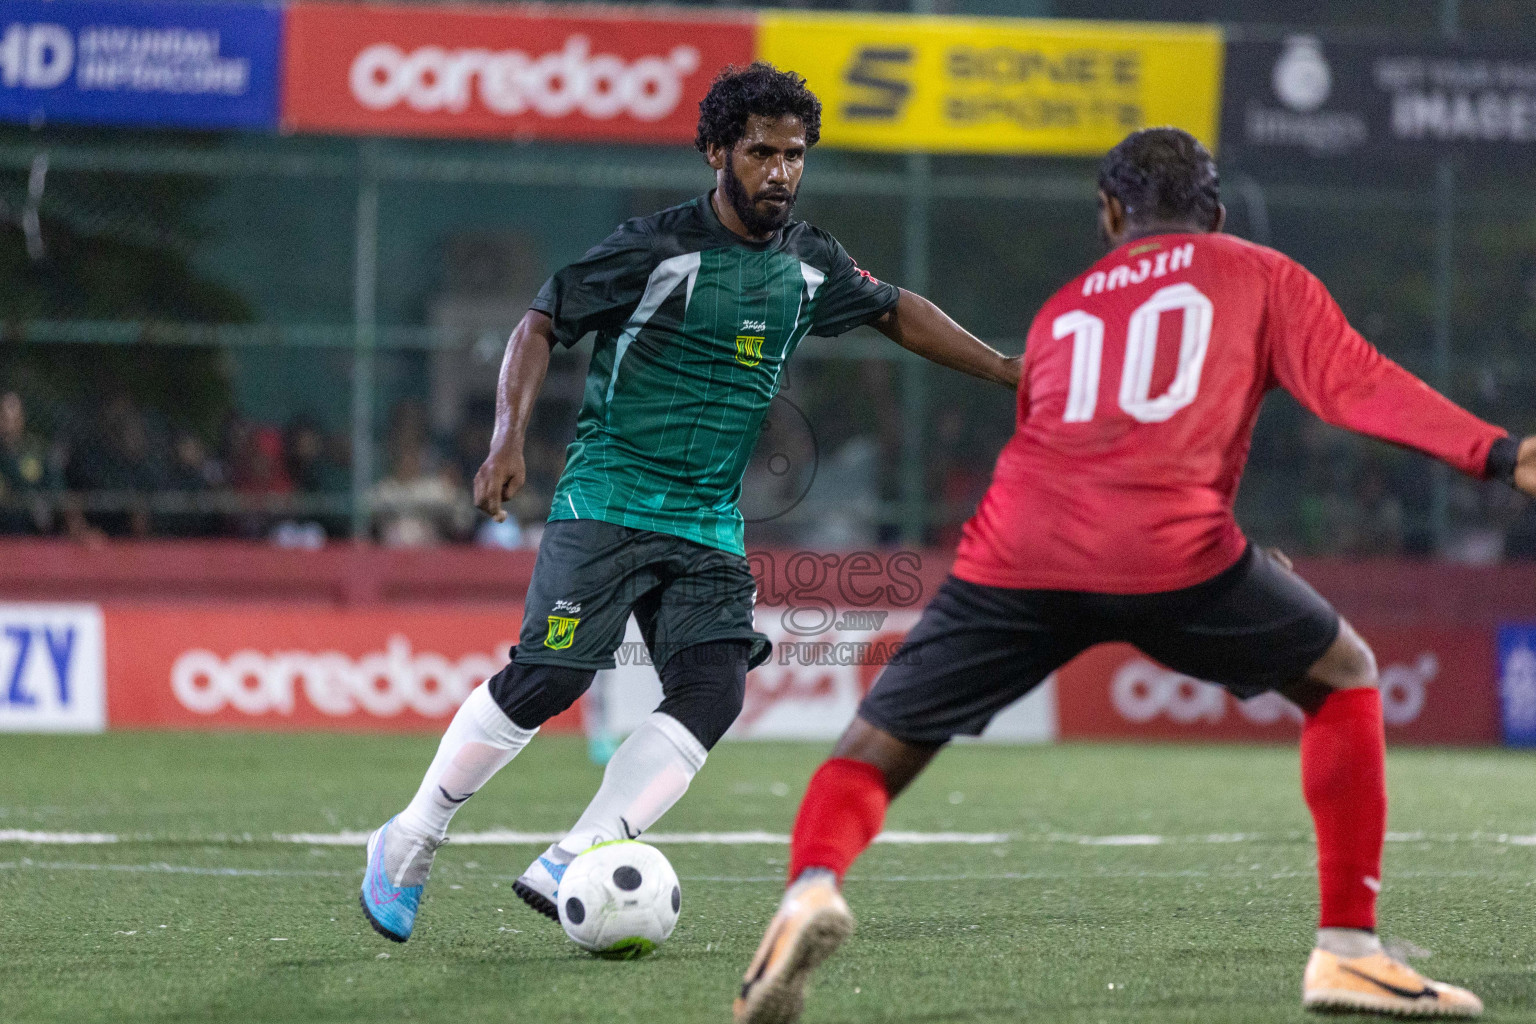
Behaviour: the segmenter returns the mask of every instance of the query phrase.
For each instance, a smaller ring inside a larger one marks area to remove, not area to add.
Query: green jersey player
[[[361,905],[376,930],[397,942],[409,938],[434,853],[454,812],[525,745],[543,722],[570,706],[613,659],[633,613],[662,680],[663,702],[614,753],[597,794],[567,837],[537,858],[513,888],[534,909],[556,918],[559,880],[574,857],[595,843],[638,836],[676,802],[741,709],[746,671],[768,657],[769,641],[752,626],[755,585],[744,556],[742,515],[736,507],[744,471],[789,359],[805,335],[834,336],[868,323],[910,351],[974,376],[1016,389],[1020,364],[978,341],[925,299],[872,278],[826,232],[791,218],[807,153],[819,138],[820,104],[799,76],[761,63],[721,73],[702,103],[697,143],[717,177],[713,191],[682,205],[625,223],[586,256],[551,277],[509,340],[501,371],[492,450],[474,480],[477,505],[495,518],[524,481],[523,438],[554,347],[597,334],[581,411],[530,583],[519,642],[507,667],[474,691],[455,715],[413,801],[371,836]]]

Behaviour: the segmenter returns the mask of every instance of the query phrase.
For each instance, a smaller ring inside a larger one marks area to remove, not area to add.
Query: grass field
[[[725,1022],[733,989],[777,898],[787,850],[779,845],[665,845],[684,885],[683,917],[671,942],[653,959],[628,964],[591,960],[513,898],[509,885],[539,846],[448,845],[439,856],[414,939],[402,947],[376,937],[356,908],[361,849],[273,840],[274,834],[369,830],[407,800],[436,741],[419,737],[115,734],[91,738],[3,737],[0,830],[111,832],[119,841],[100,845],[0,844],[0,1021],[166,1021]],[[856,866],[846,889],[861,929],[817,978],[807,1022],[1303,1021],[1298,989],[1316,907],[1309,824],[1299,797],[1295,752],[1289,749],[1136,747],[972,748],[951,749],[891,812],[888,829],[1007,834],[991,844],[878,845]],[[1388,768],[1393,801],[1382,931],[1433,952],[1421,968],[1479,991],[1494,1021],[1536,1021],[1536,844],[1536,764],[1536,758],[1501,752],[1393,751]],[[785,831],[823,745],[725,744],[658,831]],[[599,779],[575,738],[541,737],[457,817],[455,830],[559,830],[572,822]]]

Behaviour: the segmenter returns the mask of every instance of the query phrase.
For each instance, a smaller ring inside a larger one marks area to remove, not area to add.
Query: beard
[[[731,155],[727,153],[723,187],[725,196],[731,207],[751,234],[755,236],[764,236],[776,232],[788,223],[799,193],[783,188],[770,187],[752,195],[748,193],[745,185],[735,173]],[[760,211],[756,205],[757,201],[770,198],[783,198],[787,200],[781,208],[765,213]]]

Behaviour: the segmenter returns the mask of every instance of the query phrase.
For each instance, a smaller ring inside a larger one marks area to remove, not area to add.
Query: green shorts
[[[523,622],[514,661],[526,664],[549,664],[595,670],[615,667],[614,651],[622,644],[629,615],[634,613],[655,666],[660,669],[677,651],[700,643],[737,639],[750,642],[749,668],[766,660],[772,648],[767,637],[753,629],[756,584],[744,557],[669,535],[585,519],[552,521],[546,525],[526,599]]]

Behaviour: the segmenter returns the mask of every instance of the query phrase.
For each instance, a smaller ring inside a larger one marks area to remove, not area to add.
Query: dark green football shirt
[[[671,535],[739,554],[744,553],[743,520],[737,507],[742,477],[788,359],[804,335],[834,336],[878,318],[895,305],[899,290],[862,272],[834,237],[803,222],[793,221],[767,242],[753,244],[721,225],[707,195],[648,217],[627,221],[581,259],[549,278],[531,307],[552,317],[556,342],[570,347],[590,331],[598,332],[576,431],[552,504],[550,520],[587,518]]]

